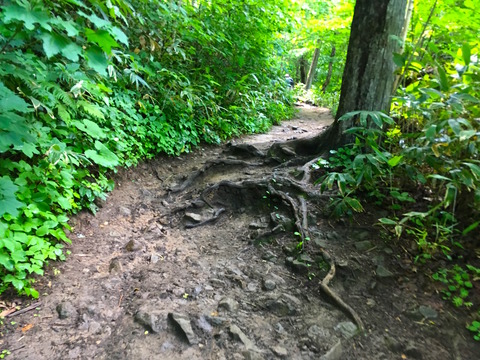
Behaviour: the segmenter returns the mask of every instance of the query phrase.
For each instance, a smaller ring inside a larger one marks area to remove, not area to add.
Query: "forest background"
[[[330,108],[335,115],[338,103],[355,1],[252,1],[234,1],[58,0],[4,0],[0,2],[0,258],[1,293],[11,287],[21,294],[38,297],[33,278],[42,274],[49,260],[65,259],[63,244],[70,241],[65,233],[69,216],[85,208],[95,212],[97,199],[104,199],[113,188],[112,176],[118,167],[129,167],[160,154],[179,155],[202,143],[217,143],[243,133],[261,132],[293,114],[294,98]],[[437,265],[431,277],[446,284],[443,297],[472,310],[472,322],[468,325],[476,338],[480,339],[479,308],[472,300],[480,275],[477,229],[480,200],[479,127],[479,73],[478,44],[480,19],[473,0],[406,1],[405,33],[392,37],[403,49],[394,55],[396,79],[390,116],[373,111],[337,115],[340,121],[356,115],[359,125],[348,130],[356,141],[333,150],[314,166],[319,170],[319,187],[332,193],[332,215],[350,217],[370,204],[389,209],[379,222],[390,241],[402,241],[419,266],[434,259]],[[284,73],[291,73],[297,85],[292,93],[285,84]]]

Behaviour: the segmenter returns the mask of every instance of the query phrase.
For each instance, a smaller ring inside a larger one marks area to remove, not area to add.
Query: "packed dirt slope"
[[[473,341],[465,328],[463,315],[442,301],[433,283],[413,267],[407,255],[401,254],[372,227],[376,214],[366,215],[353,221],[330,222],[326,212],[327,197],[309,198],[293,196],[291,188],[277,186],[285,174],[293,174],[298,164],[284,165],[268,160],[267,150],[272,143],[316,135],[333,121],[327,110],[302,104],[295,119],[274,127],[268,134],[246,136],[223,146],[199,148],[192,153],[172,158],[161,157],[115,175],[116,188],[96,214],[82,213],[72,219],[70,255],[65,263],[52,263],[46,276],[38,279],[37,288],[42,292],[38,303],[13,297],[2,299],[0,311],[16,306],[30,311],[11,313],[1,328],[0,349],[9,351],[8,359],[48,360],[83,359],[377,359],[471,360],[480,358],[480,346]],[[302,254],[292,206],[294,202],[305,207],[309,241],[304,240]],[[319,286],[328,272],[328,264],[333,264],[337,272],[328,285],[337,300]]]

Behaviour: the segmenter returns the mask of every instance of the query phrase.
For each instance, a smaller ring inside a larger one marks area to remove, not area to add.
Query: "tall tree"
[[[353,140],[343,132],[356,125],[358,119],[354,117],[346,121],[339,121],[339,118],[347,113],[359,110],[364,110],[389,112],[394,79],[394,66],[393,55],[401,46],[400,38],[404,24],[407,0],[356,0],[346,62],[343,75],[339,108],[333,125],[327,130],[315,138],[294,140],[287,146],[299,155],[310,153],[320,153],[325,150],[339,147],[348,143]],[[285,145],[280,147],[285,149]]]
[[[344,144],[350,140],[343,132],[347,129],[355,125],[356,118],[346,121],[337,121],[340,117],[349,112],[360,110],[374,110],[389,113],[394,79],[395,66],[392,55],[402,46],[399,40],[404,25],[407,0],[357,0],[351,27],[351,31],[346,62],[343,75],[339,106],[335,121],[329,132],[327,147],[335,147]]]

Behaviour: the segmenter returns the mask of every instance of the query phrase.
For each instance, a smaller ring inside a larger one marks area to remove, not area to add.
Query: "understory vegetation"
[[[263,131],[292,114],[291,95],[286,89],[275,52],[279,49],[277,33],[287,25],[282,14],[283,4],[277,1],[264,1],[261,8],[253,1],[239,2],[223,1],[183,3],[166,1],[118,0],[107,1],[93,0],[7,0],[1,2],[0,27],[0,190],[0,294],[11,286],[21,294],[37,297],[38,293],[32,285],[32,274],[42,275],[47,260],[64,259],[63,243],[69,242],[64,230],[68,228],[68,215],[85,208],[95,212],[95,199],[104,199],[114,185],[110,175],[119,166],[130,166],[161,153],[174,155],[189,151],[201,142],[216,143],[239,134]]]
[[[216,143],[244,133],[261,132],[293,114],[294,98],[337,110],[354,6],[354,0],[311,1],[305,0],[228,1],[96,0],[3,0],[0,15],[0,233],[0,294],[10,288],[25,296],[39,297],[33,283],[33,275],[42,275],[48,260],[64,259],[69,216],[85,208],[95,212],[97,199],[104,199],[113,188],[112,174],[119,167],[129,167],[162,153],[172,155],[188,152],[201,143]],[[330,151],[314,164],[318,187],[332,196],[330,211],[334,217],[350,216],[368,209],[384,209],[378,223],[387,241],[394,242],[442,288],[442,295],[456,306],[470,308],[472,319],[467,328],[480,340],[480,274],[478,229],[480,224],[480,77],[479,42],[480,17],[472,0],[408,1],[411,18],[404,38],[391,38],[402,45],[402,51],[393,56],[397,69],[390,114],[362,109],[340,116],[340,121],[356,118],[356,126],[347,130],[352,143]],[[291,74],[296,84],[292,91],[285,86],[284,73]]]
[[[415,1],[403,51],[393,57],[398,68],[390,116],[374,111],[359,111],[341,116],[340,121],[356,117],[358,125],[347,130],[352,140],[351,144],[331,151],[316,164],[320,189],[334,191],[330,209],[333,217],[351,216],[368,208],[384,209],[384,217],[380,218],[377,225],[382,227],[387,238],[405,249],[417,265],[425,264],[425,272],[443,285],[442,296],[458,307],[471,308],[472,322],[468,326],[478,341],[480,335],[479,290],[480,271],[478,231],[480,223],[480,69],[478,40],[480,20],[472,1]],[[328,60],[319,59],[318,78],[309,92],[299,85],[296,95],[311,102],[328,106],[335,112],[338,99],[338,88],[333,85],[325,91],[318,91],[325,80]],[[318,29],[317,37],[328,38],[329,31]],[[333,74],[331,84],[337,84],[338,75]],[[323,52],[328,52],[326,43]]]

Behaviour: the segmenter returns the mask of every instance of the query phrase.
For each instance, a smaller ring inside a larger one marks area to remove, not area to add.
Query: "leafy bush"
[[[68,226],[68,215],[85,208],[95,211],[95,198],[104,198],[113,187],[111,174],[119,166],[132,166],[159,153],[176,154],[188,151],[201,142],[216,143],[241,133],[264,131],[273,123],[290,116],[292,109],[287,105],[291,98],[285,86],[280,86],[280,68],[271,58],[271,50],[276,46],[273,34],[284,25],[281,13],[281,3],[266,0],[261,10],[252,2],[241,3],[225,1],[196,4],[159,1],[41,0],[5,0],[0,15],[0,169],[0,294],[11,286],[20,293],[36,297],[38,293],[32,286],[32,274],[42,275],[44,266],[49,260],[64,259],[63,244],[69,241],[64,231]]]

